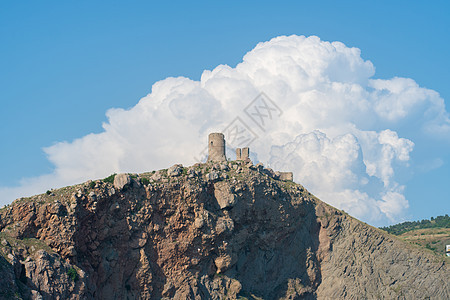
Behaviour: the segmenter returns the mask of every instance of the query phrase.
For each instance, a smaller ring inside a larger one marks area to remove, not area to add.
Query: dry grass
[[[398,236],[401,239],[411,243],[416,244],[423,247],[431,250],[440,255],[445,255],[445,245],[450,244],[450,228],[429,228],[425,229],[420,229],[409,231]]]

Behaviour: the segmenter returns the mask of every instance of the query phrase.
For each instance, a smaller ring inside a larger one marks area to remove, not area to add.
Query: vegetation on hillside
[[[408,231],[398,236],[401,239],[410,243],[418,245],[425,248],[433,251],[439,255],[446,255],[446,245],[450,245],[450,228],[427,228],[423,229],[419,229]]]
[[[115,176],[118,174],[115,173],[113,174],[112,174],[109,176],[103,179],[103,182],[108,183],[109,183],[113,184]]]
[[[419,221],[409,221],[385,227],[380,227],[380,229],[384,230],[391,234],[400,235],[406,232],[413,230],[431,228],[450,228],[450,218],[447,213],[445,216],[439,216],[435,218],[431,217],[431,220],[426,219]]]

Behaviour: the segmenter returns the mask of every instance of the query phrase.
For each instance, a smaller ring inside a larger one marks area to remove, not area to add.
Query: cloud
[[[363,59],[359,49],[346,47],[343,43],[321,41],[318,37],[280,36],[269,41],[260,43],[243,57],[243,61],[235,67],[220,65],[212,70],[205,70],[199,81],[181,77],[164,79],[154,84],[150,93],[129,110],[111,108],[107,113],[108,122],[103,125],[103,133],[90,134],[70,142],[61,142],[44,149],[55,168],[53,173],[31,179],[24,179],[20,187],[0,187],[0,198],[5,203],[19,196],[41,192],[49,188],[77,183],[88,179],[105,177],[114,172],[140,172],[169,167],[175,163],[192,164],[204,153],[208,132],[238,129],[245,129],[247,136],[240,141],[251,141],[252,158],[276,169],[293,171],[295,180],[303,184],[321,199],[358,217],[373,223],[393,222],[402,218],[409,205],[404,196],[405,184],[398,174],[411,166],[410,155],[414,148],[428,142],[445,144],[450,136],[450,120],[443,101],[437,92],[420,87],[414,80],[407,78],[375,79],[375,68],[371,62]],[[235,147],[239,140],[227,132],[227,142]]]
[[[362,146],[355,135],[347,133],[331,139],[319,131],[298,135],[293,141],[281,146],[272,146],[270,165],[276,169],[293,171],[297,180],[306,186],[320,198],[359,217],[375,223],[384,217],[392,220],[401,215],[409,206],[402,193],[404,188],[391,180],[394,174],[392,164],[395,159],[405,161],[409,160],[409,153],[412,149],[412,143],[407,140],[398,138],[396,134],[388,130],[378,133],[372,132],[377,147],[371,151],[375,154],[371,161],[364,160]],[[384,186],[374,189],[381,180]]]

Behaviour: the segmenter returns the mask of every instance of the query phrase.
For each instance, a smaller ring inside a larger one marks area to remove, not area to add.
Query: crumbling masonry
[[[208,157],[207,162],[222,162],[227,160],[225,153],[225,138],[223,133],[210,133],[208,137]],[[242,148],[236,148],[236,161],[242,161],[246,163],[251,162],[249,155],[250,154],[249,147]],[[280,180],[289,181],[293,181],[293,172],[276,172],[276,173]]]
[[[246,161],[248,162],[250,161],[249,154],[249,148],[247,147],[243,148],[237,148],[236,151],[236,160],[242,161]]]

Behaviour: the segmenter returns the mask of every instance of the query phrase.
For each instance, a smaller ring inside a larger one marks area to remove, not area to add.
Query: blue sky
[[[204,70],[211,70],[222,64],[234,67],[259,43],[283,35],[316,35],[323,41],[338,41],[361,50],[361,57],[372,62],[375,68],[375,79],[411,78],[421,87],[436,91],[445,102],[446,110],[450,111],[450,59],[448,53],[450,42],[450,4],[446,1],[434,1],[430,4],[423,1],[319,1],[308,3],[301,1],[285,1],[275,4],[265,1],[235,2],[174,2],[151,3],[144,1],[123,2],[87,1],[66,2],[56,1],[1,1],[0,6],[0,99],[2,106],[0,113],[0,187],[20,186],[22,178],[32,178],[53,172],[54,166],[42,149],[64,141],[71,142],[88,134],[103,132],[102,123],[107,122],[106,111],[111,108],[133,108],[142,97],[150,93],[154,83],[169,77],[183,76],[198,81]],[[403,219],[419,219],[449,213],[450,177],[450,140],[437,142],[427,141],[422,143],[412,140],[416,145],[410,156],[410,163],[418,162],[414,168],[400,168],[397,173],[400,181],[405,187],[404,194],[410,205]],[[405,123],[403,128],[396,130],[408,139],[409,123]]]

